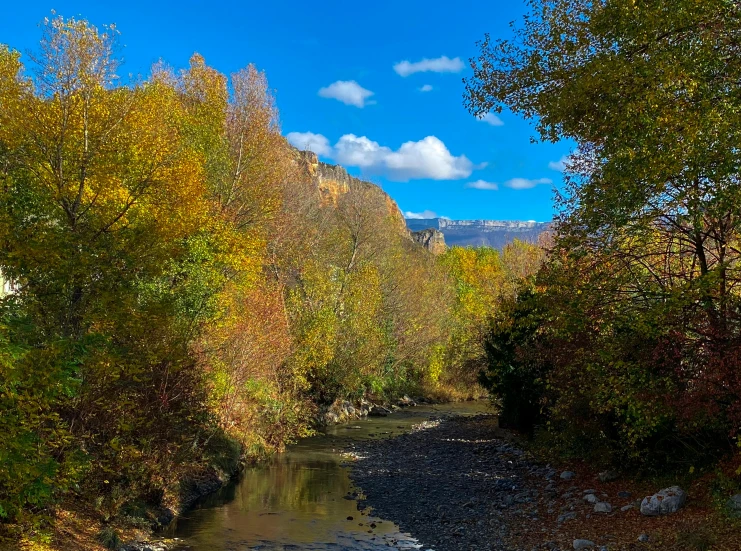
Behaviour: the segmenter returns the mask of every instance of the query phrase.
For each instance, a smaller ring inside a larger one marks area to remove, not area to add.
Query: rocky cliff
[[[488,246],[499,249],[516,239],[531,242],[537,242],[540,235],[550,230],[552,226],[550,223],[543,223],[528,221],[467,220],[450,220],[442,218],[433,218],[431,219],[407,219],[406,222],[409,229],[413,232],[429,229],[437,230],[442,233],[448,246]]]
[[[378,186],[350,175],[343,167],[320,162],[314,152],[295,150],[295,160],[318,191],[322,204],[327,205],[337,205],[340,198],[349,193],[358,192],[370,193],[375,202],[381,202],[385,204],[388,215],[393,219],[399,231],[434,254],[440,254],[446,250],[447,246],[489,246],[500,249],[515,239],[532,242],[536,242],[541,234],[549,230],[551,225],[547,223],[516,221],[474,220],[450,220],[442,218],[405,220],[401,211],[395,201]]]
[[[378,186],[352,176],[341,166],[333,165],[319,161],[317,155],[310,151],[303,151],[295,150],[297,161],[309,175],[319,192],[323,204],[331,204],[336,205],[340,197],[356,190],[363,190],[381,196],[389,214],[402,232],[409,234],[403,215],[395,201]]]
[[[432,228],[428,228],[420,231],[412,232],[411,234],[412,240],[420,244],[432,253],[437,255],[444,253],[447,247],[446,246],[445,239],[443,233],[436,229]]]

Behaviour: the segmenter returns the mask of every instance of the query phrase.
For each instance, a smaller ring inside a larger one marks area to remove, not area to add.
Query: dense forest
[[[27,69],[16,51],[0,45],[0,269],[8,291],[0,302],[0,527],[13,538],[46,538],[63,510],[82,510],[101,522],[134,516],[150,506],[177,510],[193,479],[236,472],[239,462],[261,458],[314,429],[324,410],[337,400],[386,400],[405,394],[458,399],[481,392],[477,376],[487,360],[484,345],[490,314],[503,299],[515,297],[521,277],[535,272],[545,254],[539,246],[516,242],[503,250],[451,248],[437,257],[412,240],[397,206],[378,187],[347,176],[343,169],[318,163],[315,156],[293,149],[281,134],[276,106],[265,75],[252,66],[226,77],[196,54],[182,71],[158,62],[147,77],[121,79],[115,49],[118,32],[113,26],[99,30],[83,20],[56,17],[45,22],[41,42]]]

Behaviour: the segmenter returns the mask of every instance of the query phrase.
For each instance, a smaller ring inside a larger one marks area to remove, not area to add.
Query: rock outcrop
[[[433,228],[429,228],[424,230],[413,232],[411,234],[412,240],[420,244],[432,253],[436,255],[444,253],[447,247],[443,233]]]
[[[317,155],[310,151],[295,150],[296,161],[308,176],[319,192],[322,204],[336,206],[341,197],[349,193],[362,190],[382,197],[388,213],[401,232],[408,236],[410,232],[407,228],[405,220],[401,211],[395,201],[378,186],[350,175],[344,167],[333,165],[319,161]]]

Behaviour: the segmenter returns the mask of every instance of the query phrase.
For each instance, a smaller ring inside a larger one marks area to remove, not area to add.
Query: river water
[[[305,550],[313,551],[423,549],[412,536],[401,532],[393,522],[373,516],[372,510],[358,511],[347,460],[339,453],[355,440],[387,438],[410,430],[412,426],[428,419],[447,414],[469,415],[487,411],[487,402],[467,402],[454,404],[420,406],[406,409],[383,418],[373,418],[328,428],[325,433],[301,441],[264,464],[247,468],[239,482],[227,487],[181,517],[170,530],[170,536],[181,539],[177,551],[236,551],[257,550],[272,551]]]

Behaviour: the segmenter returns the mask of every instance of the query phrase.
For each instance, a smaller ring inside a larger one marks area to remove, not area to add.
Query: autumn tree
[[[189,69],[178,74],[159,63],[149,80],[122,86],[116,74],[115,28],[99,31],[83,20],[56,18],[46,22],[34,74],[27,77],[16,52],[0,48],[0,159],[2,186],[0,201],[0,270],[17,288],[4,302],[3,411],[3,423],[11,437],[0,474],[1,514],[14,516],[27,504],[41,505],[79,481],[84,492],[101,496],[101,511],[110,516],[125,500],[173,489],[178,478],[207,461],[208,445],[234,427],[251,398],[248,382],[276,380],[281,348],[267,353],[265,340],[285,333],[280,290],[266,284],[264,270],[268,222],[279,207],[283,184],[293,167],[288,146],[277,125],[277,115],[264,76],[251,67],[228,80],[195,54]],[[275,318],[263,330],[253,311]],[[245,368],[245,354],[265,360]]]
[[[528,15],[511,40],[481,42],[481,55],[472,61],[474,76],[467,80],[466,104],[474,114],[506,108],[534,120],[542,140],[572,139],[579,145],[568,164],[566,193],[560,200],[558,235],[545,284],[552,302],[554,337],[569,351],[554,375],[562,392],[560,404],[570,411],[589,411],[601,420],[591,433],[628,444],[637,455],[662,438],[686,450],[700,440],[710,450],[736,429],[739,418],[734,404],[741,396],[738,384],[739,252],[739,134],[741,107],[735,88],[741,74],[737,36],[741,22],[738,3],[725,0],[662,2],[555,0],[532,0]]]

